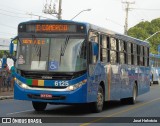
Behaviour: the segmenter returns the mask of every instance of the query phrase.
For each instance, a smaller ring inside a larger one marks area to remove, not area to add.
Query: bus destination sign
[[[58,24],[37,24],[36,27],[36,32],[67,32],[69,30],[69,26],[68,25]]]
[[[18,32],[21,33],[21,32],[25,33],[23,32],[30,33],[83,33],[85,32],[85,28],[84,25],[71,24],[57,23],[37,23],[35,24],[20,24],[18,28]]]
[[[60,32],[77,32],[76,25],[61,24],[36,24],[34,28],[35,30],[35,32],[44,33],[45,31],[45,33]],[[33,24],[31,27],[33,28]]]

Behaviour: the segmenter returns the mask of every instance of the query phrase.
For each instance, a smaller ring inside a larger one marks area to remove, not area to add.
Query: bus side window
[[[143,57],[144,53],[143,46],[140,46],[140,65],[143,66],[144,62],[143,61]]]
[[[140,65],[140,47],[141,46],[137,45],[137,65]]]
[[[127,42],[124,41],[124,62],[126,65],[128,61],[127,58]]]
[[[92,48],[91,50],[93,51],[90,55],[90,59],[91,61],[89,62],[93,63],[96,63],[98,59],[98,54],[96,55],[94,55],[95,52],[94,51],[96,51],[96,47],[98,49],[98,48],[99,34],[97,32],[91,31],[90,30],[89,37],[89,41],[93,44],[89,46]],[[97,44],[96,45],[96,43],[97,43]],[[91,47],[91,46],[92,46],[93,47]],[[97,51],[98,51],[99,50],[97,50]]]
[[[111,64],[113,64],[117,63],[118,59],[117,61],[117,42],[115,38],[110,38],[111,49],[110,47],[111,51],[110,49],[110,60]]]
[[[147,61],[147,66],[149,66],[149,48],[147,46],[147,58],[148,56]]]
[[[102,62],[106,62],[107,60],[107,39],[105,35],[101,35],[100,40],[100,59]]]
[[[133,64],[136,65],[137,65],[137,45],[135,44],[133,44],[133,55],[134,59]]]
[[[110,62],[110,38],[111,37],[107,36],[107,62]]]
[[[120,63],[120,59],[119,46],[119,41],[120,43],[119,39],[116,39],[116,57],[117,61],[115,62]]]
[[[98,43],[99,38],[99,34],[97,32],[91,31],[90,30],[89,37],[89,41],[93,42],[97,42]]]
[[[133,43],[131,43],[131,64],[134,65],[134,58],[133,47]]]
[[[128,64],[131,65],[131,43],[129,41],[127,44],[127,48],[128,60]]]
[[[124,50],[125,52],[124,47],[124,41],[120,40],[119,42],[119,46],[120,56],[120,64],[125,64],[125,54]]]
[[[145,47],[143,45],[143,66],[145,66],[145,58],[146,56],[145,51]]]
[[[144,47],[144,66],[148,66],[148,51],[147,53],[148,49],[147,47]]]

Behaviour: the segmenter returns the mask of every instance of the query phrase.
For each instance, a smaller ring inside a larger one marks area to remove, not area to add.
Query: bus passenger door
[[[97,62],[98,60],[98,43],[94,42],[90,42],[89,45],[89,51],[90,49],[89,54],[89,75],[88,88],[88,92],[87,101],[92,102],[96,101],[97,97],[97,91],[99,76],[99,72],[98,70],[100,66]]]

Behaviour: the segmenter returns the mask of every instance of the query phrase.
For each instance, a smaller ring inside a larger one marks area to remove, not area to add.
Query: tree
[[[0,58],[2,58],[4,54],[4,50],[0,50]]]
[[[139,39],[144,40],[153,34],[158,31],[160,31],[160,18],[158,18],[151,21],[152,22],[145,21],[145,22],[143,21],[133,27],[128,30],[128,35]],[[160,33],[159,33],[155,35],[149,39],[148,40],[149,44],[150,42],[150,49],[151,53],[157,54],[158,53],[157,50],[158,46],[160,43],[160,35],[159,35]]]

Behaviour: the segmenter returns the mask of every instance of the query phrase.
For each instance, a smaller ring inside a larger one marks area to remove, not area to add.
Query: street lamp
[[[87,10],[83,10],[81,11],[70,20],[72,20],[80,14],[85,11],[91,11],[91,9],[85,9]]]
[[[160,33],[160,31],[158,31],[156,32],[144,40],[146,41],[158,33]]]

